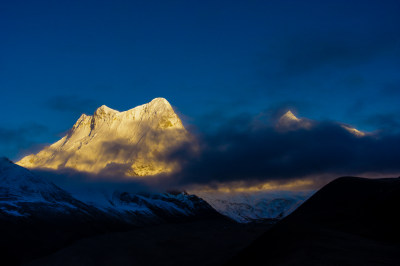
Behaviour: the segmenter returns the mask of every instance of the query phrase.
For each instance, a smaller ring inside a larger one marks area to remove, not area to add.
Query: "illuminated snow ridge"
[[[45,148],[37,154],[24,157],[17,164],[29,168],[45,168],[54,169],[69,168],[79,171],[108,175],[147,176],[170,172],[176,167],[172,163],[163,161],[163,154],[170,149],[188,140],[188,134],[180,119],[166,99],[162,98],[157,98],[148,103],[123,112],[116,111],[104,105],[98,108],[91,117],[83,113],[69,132],[61,139],[55,143]]]

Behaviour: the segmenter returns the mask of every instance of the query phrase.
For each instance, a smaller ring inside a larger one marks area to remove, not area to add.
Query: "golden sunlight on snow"
[[[26,168],[37,168],[58,170],[63,169],[69,169],[96,174],[111,176],[133,176],[140,177],[177,172],[181,167],[180,162],[168,160],[167,154],[183,144],[189,143],[194,152],[198,148],[195,140],[184,127],[180,119],[166,99],[162,98],[157,98],[148,103],[134,108],[127,111],[121,112],[112,109],[104,105],[98,108],[91,117],[83,113],[67,134],[57,142],[45,148],[38,153],[27,156],[16,163]],[[309,130],[316,123],[306,118],[298,118],[289,110],[280,118],[275,126],[277,131],[284,132],[304,129]],[[288,183],[284,185],[270,182],[252,187],[237,184],[219,187],[220,190],[253,191],[264,190],[289,189],[309,185],[308,181],[296,181],[296,183]],[[346,125],[341,125],[345,130],[358,137],[364,137],[365,133]]]
[[[165,98],[157,98],[148,103],[124,112],[119,112],[104,105],[97,109],[92,116],[82,114],[67,135],[55,143],[45,148],[37,154],[24,157],[17,164],[29,168],[47,168],[52,169],[71,168],[75,170],[99,174],[111,175],[115,174],[133,176],[146,176],[172,172],[176,167],[175,163],[166,162],[163,157],[167,151],[189,139],[189,135],[171,106]]]
[[[362,137],[366,135],[367,134],[363,132],[358,130],[355,128],[350,127],[345,125],[341,125],[342,127],[343,128],[349,132],[350,133],[358,137]]]
[[[283,116],[281,116],[276,125],[276,129],[279,131],[289,131],[301,129],[310,129],[312,125],[310,121],[306,119],[301,119],[297,118],[289,109]]]

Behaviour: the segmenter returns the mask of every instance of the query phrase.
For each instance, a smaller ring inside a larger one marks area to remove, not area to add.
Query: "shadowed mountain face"
[[[368,179],[353,177],[342,177],[325,186],[289,216],[283,220],[244,250],[241,254],[231,261],[228,265],[381,265],[399,265],[400,261],[399,253],[400,249],[400,217],[397,210],[400,203],[400,178],[394,179]]]

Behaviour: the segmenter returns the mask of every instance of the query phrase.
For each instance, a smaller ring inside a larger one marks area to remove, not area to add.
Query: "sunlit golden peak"
[[[281,119],[285,119],[297,121],[300,121],[300,119],[295,116],[289,109],[281,118]]]
[[[298,118],[289,110],[282,116],[280,118],[276,126],[277,129],[281,131],[289,131],[301,129],[309,129],[312,127],[312,123],[310,120],[303,118]]]
[[[22,166],[30,168],[47,168],[52,169],[71,168],[77,170],[96,174],[100,173],[133,176],[147,176],[170,172],[177,168],[175,164],[163,159],[162,155],[188,140],[189,136],[180,119],[171,106],[165,98],[156,98],[150,102],[133,108],[129,110],[120,112],[103,105],[96,110],[93,116],[82,115],[67,134],[57,142],[45,148],[38,153],[26,156],[16,163]],[[122,167],[115,168],[116,164]]]

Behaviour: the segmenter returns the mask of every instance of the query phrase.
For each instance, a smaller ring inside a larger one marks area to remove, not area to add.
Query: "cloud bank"
[[[243,114],[227,120],[218,126],[210,125],[211,130],[204,129],[202,134],[197,134],[192,139],[170,149],[168,153],[158,153],[154,155],[156,159],[166,164],[179,165],[175,172],[148,177],[130,177],[124,176],[126,165],[112,164],[97,175],[80,173],[67,168],[49,174],[58,176],[56,182],[64,186],[74,186],[80,184],[94,183],[107,188],[112,182],[123,187],[142,190],[192,189],[190,188],[209,187],[214,188],[234,186],[253,188],[267,183],[285,185],[290,184],[305,185],[318,187],[337,177],[346,175],[392,176],[400,174],[400,158],[398,154],[400,147],[400,132],[386,129],[366,134],[362,137],[351,133],[340,123],[332,121],[316,121],[305,119],[298,119],[293,123],[304,123],[308,126],[286,124],[284,129],[274,115],[268,116]],[[129,157],[136,148],[131,145],[105,143],[104,150],[121,154],[125,152]],[[158,141],[156,134],[151,141]]]
[[[238,182],[250,184],[272,181],[277,182],[288,182],[313,177],[322,177],[331,178],[343,175],[362,175],[368,173],[374,173],[380,175],[400,173],[400,158],[398,154],[400,147],[400,134],[382,131],[361,137],[357,137],[348,131],[339,123],[331,121],[313,122],[311,127],[299,127],[294,130],[282,131],[273,126],[258,120],[250,116],[241,116],[230,120],[212,133],[199,137],[200,149],[194,153],[190,146],[186,145],[180,147],[169,154],[167,159],[179,162],[182,167],[173,180],[178,180],[183,185],[203,185],[215,183]]]

